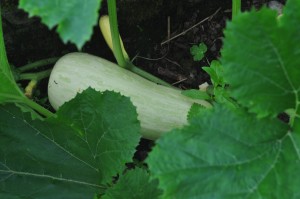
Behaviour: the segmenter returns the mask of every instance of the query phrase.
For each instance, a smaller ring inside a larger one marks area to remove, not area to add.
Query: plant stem
[[[43,107],[35,102],[31,100],[26,97],[24,97],[24,100],[23,98],[22,103],[26,104],[27,105],[31,108],[38,112],[39,113],[45,116],[46,117],[54,117],[55,115],[55,114]]]
[[[30,107],[38,112],[43,115],[47,117],[52,117],[56,115],[35,102],[31,100],[26,97],[25,96],[17,86],[15,83],[16,90],[20,95],[11,94],[13,95],[7,98],[14,99],[16,99],[16,102],[28,105]],[[13,81],[14,79],[13,75],[11,71],[9,63],[7,58],[5,46],[4,42],[2,26],[1,11],[1,6],[0,8],[0,66],[1,72],[5,74],[5,75],[10,77],[8,78]],[[9,101],[11,102],[15,101],[13,100]]]
[[[173,88],[176,88],[174,87],[170,84],[151,74],[137,67],[132,64],[130,65],[132,66],[128,69],[131,71],[155,83],[165,86]]]
[[[18,81],[19,80],[31,80],[33,79],[38,81],[45,78],[49,77],[51,73],[52,69],[49,69],[44,71],[33,73],[26,73],[20,74]]]
[[[121,46],[119,36],[118,24],[117,19],[116,0],[109,0],[108,1],[107,0],[109,17],[110,25],[112,39],[113,47],[113,52],[119,66],[123,67],[124,68],[128,68],[128,66],[124,57]]]
[[[18,68],[18,69],[21,73],[29,70],[36,69],[40,67],[41,67],[51,64],[55,63],[59,58],[60,57],[52,57],[54,58],[49,58],[37,61],[23,66]]]
[[[108,3],[108,9],[110,26],[112,39],[113,47],[113,52],[118,64],[118,65],[131,71],[151,81],[165,86],[174,88],[173,86],[149,73],[135,66],[130,62],[126,61],[123,54],[121,46],[119,32],[118,28],[117,15],[116,4],[116,0],[110,0],[106,3]]]
[[[0,4],[0,72],[4,74],[11,82],[15,81],[14,78],[13,74],[11,70],[11,67],[8,61],[5,45],[3,33],[2,20],[1,3]],[[18,87],[15,82],[15,84],[13,86],[15,91],[16,92],[10,95],[12,96],[7,96],[7,99],[11,100],[13,103],[14,99],[22,99],[25,97],[23,93]],[[3,82],[0,82],[1,85]],[[0,80],[1,81],[1,78]]]
[[[10,66],[8,61],[6,52],[4,39],[2,25],[2,20],[1,13],[2,15],[1,8],[0,6],[0,67],[2,71],[6,74],[10,76],[10,79],[13,79],[13,75],[10,69]]]
[[[241,0],[232,0],[232,18],[233,20],[235,16],[236,17],[241,11]]]

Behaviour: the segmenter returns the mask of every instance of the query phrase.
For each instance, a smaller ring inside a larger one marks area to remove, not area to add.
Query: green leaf
[[[43,23],[47,25],[50,29],[57,25],[57,31],[64,42],[70,41],[76,44],[76,46],[80,49],[83,45],[90,37],[93,31],[93,26],[97,24],[98,13],[102,0],[84,0],[86,1],[78,0],[61,0],[57,1],[51,0],[44,0],[40,1],[34,0],[20,0],[19,7],[23,9],[28,12],[30,16],[37,16],[41,17]]]
[[[23,95],[22,93],[15,82],[13,75],[11,71],[10,66],[8,62],[6,53],[4,40],[3,35],[2,25],[1,12],[1,8],[0,11],[0,81],[1,79],[0,86],[0,104],[7,102],[15,102],[22,101]]]
[[[207,51],[207,47],[204,43],[200,43],[197,47],[197,45],[193,45],[190,49],[190,52],[193,57],[194,62],[195,61],[199,61],[203,59],[201,58],[203,58],[206,51]]]
[[[137,115],[134,107],[127,98],[111,92],[106,92],[102,94],[93,90],[89,89],[76,97],[68,103],[64,104],[59,112],[57,118],[49,118],[44,121],[36,120],[32,120],[30,113],[23,113],[13,105],[0,107],[0,198],[18,197],[33,198],[62,198],[66,199],[83,198],[91,198],[103,188],[103,184],[110,181],[111,177],[119,172],[121,167],[124,168],[125,162],[130,161],[132,157],[139,139],[139,125],[137,121]],[[107,108],[112,105],[110,113]],[[127,113],[125,118],[123,110]]]
[[[300,178],[295,177],[300,175],[300,136],[290,132],[288,126],[277,119],[273,119],[267,118],[258,120],[256,116],[249,114],[243,110],[232,109],[216,105],[214,109],[203,111],[193,118],[190,125],[180,130],[175,130],[167,134],[158,140],[157,144],[151,153],[147,161],[150,169],[154,177],[159,179],[159,185],[164,191],[164,198],[195,198],[204,199],[208,198],[221,199],[242,199],[246,198],[251,199],[263,198],[296,199],[300,197]]]
[[[298,11],[300,8],[300,1],[296,0],[289,0],[284,10],[283,17],[278,20],[276,12],[265,8],[259,11],[245,12],[236,17],[233,21],[228,23],[225,33],[224,46],[222,52],[222,62],[224,69],[224,74],[226,82],[230,84],[233,96],[243,105],[249,108],[249,110],[256,113],[260,116],[270,115],[275,116],[279,113],[291,108],[295,109],[298,114],[300,111],[300,80],[299,82],[300,72],[299,68],[300,62],[300,52],[299,48],[300,38],[300,28],[298,24],[300,20],[300,14]]]
[[[214,95],[214,100],[219,104],[221,104],[232,107],[233,108],[240,108],[240,106],[230,95],[230,90],[227,89],[227,87],[217,87],[213,89]]]
[[[219,61],[213,60],[210,65],[210,67],[202,67],[202,69],[208,73],[210,76],[212,84],[213,82],[214,87],[219,86],[217,85],[224,86],[225,84],[223,78],[223,68]]]
[[[101,175],[102,182],[106,182],[110,181],[112,176],[124,169],[125,163],[131,161],[135,151],[135,147],[138,145],[140,138],[140,125],[137,119],[137,113],[129,98],[114,92],[106,91],[101,94],[93,89],[89,88],[72,100],[70,101],[59,109],[57,113],[58,117],[56,118],[63,123],[67,123],[74,128],[77,129],[78,135],[83,136],[87,143],[88,149],[91,154],[90,158],[94,160]],[[79,107],[75,111],[73,107]]]
[[[107,190],[106,194],[102,197],[100,198],[107,199],[118,199],[122,198],[127,199],[125,198],[136,199],[157,199],[162,193],[162,191],[157,188],[158,186],[158,182],[159,181],[155,180],[150,181],[150,177],[146,170],[139,168],[135,168],[137,169],[127,171],[124,175],[120,176],[119,180],[118,180],[117,184]]]
[[[22,93],[15,83],[14,79],[11,79],[11,78],[10,74],[6,74],[1,68],[2,64],[0,67],[0,81],[1,79],[0,86],[0,104],[2,104],[8,102],[22,102],[22,101],[24,97]]]
[[[205,100],[210,99],[210,97],[206,92],[194,89],[190,89],[188,90],[184,90],[180,93],[183,95],[189,97],[193,99]]]
[[[18,108],[12,106],[5,106],[0,108],[0,198],[17,197],[25,196],[35,198],[79,198],[81,197],[90,198],[100,189],[99,182],[100,177],[99,173],[92,163],[88,158],[80,158],[80,154],[89,156],[90,153],[82,152],[80,148],[86,148],[86,144],[80,137],[76,135],[71,127],[57,122],[43,122],[39,120],[32,121],[29,113],[23,114]]]
[[[188,117],[187,115],[188,121],[189,121],[193,119],[193,118],[199,114],[199,112],[205,111],[206,108],[198,104],[194,103],[191,107],[188,113]]]
[[[216,73],[219,78],[219,79],[223,80],[223,67],[219,61],[215,60],[214,59],[211,63],[210,67],[215,71],[216,71]]]
[[[205,66],[206,67],[202,67],[203,70],[208,74],[209,74],[211,81],[213,85],[217,85],[218,80],[219,82],[218,77],[215,70],[213,68]]]

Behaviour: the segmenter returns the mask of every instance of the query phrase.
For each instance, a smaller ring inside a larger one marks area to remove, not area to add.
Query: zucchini
[[[197,103],[207,107],[211,106],[208,102],[200,100],[194,100],[182,95],[180,90],[158,85],[143,78],[113,63],[101,58],[91,55],[83,53],[71,53],[64,56],[57,61],[50,76],[48,87],[48,92],[49,100],[54,109],[58,109],[62,104],[74,98],[77,93],[81,92],[89,87],[99,91],[109,90],[121,93],[122,95],[130,97],[132,103],[136,106],[139,119],[141,123],[141,133],[144,138],[152,139],[156,139],[164,133],[169,131],[174,128],[180,128],[187,123],[187,115],[193,103]]]

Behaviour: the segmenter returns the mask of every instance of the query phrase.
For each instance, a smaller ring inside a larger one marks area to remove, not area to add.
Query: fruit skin
[[[60,58],[54,67],[49,79],[48,90],[49,101],[56,111],[63,103],[75,97],[75,95],[90,87],[102,92],[108,90],[118,92],[125,96],[129,97],[137,109],[138,117],[141,123],[141,133],[144,138],[153,139],[157,139],[164,133],[169,131],[174,128],[179,128],[187,124],[187,117],[189,110],[193,103],[197,103],[207,107],[211,106],[208,102],[200,100],[194,100],[182,95],[181,91],[156,84],[137,75],[113,63],[99,57],[83,53],[71,53]]]

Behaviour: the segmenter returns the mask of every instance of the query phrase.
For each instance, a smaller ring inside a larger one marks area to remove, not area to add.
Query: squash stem
[[[113,52],[118,64],[118,65],[131,71],[155,83],[157,83],[165,86],[174,88],[173,86],[149,73],[135,66],[130,62],[125,59],[122,51],[118,27],[117,16],[116,4],[116,0],[110,0],[106,3],[108,3],[108,9],[110,26],[112,39],[113,47]]]
[[[29,106],[29,107],[33,109],[42,115],[48,118],[49,117],[55,117],[55,114],[48,110],[42,106],[31,100],[26,97],[24,97],[23,101],[22,99],[22,103],[23,103]]]
[[[131,65],[132,66],[128,69],[131,71],[155,83],[165,86],[173,88],[175,88],[175,87],[168,83],[153,75],[137,67],[130,63]]]
[[[0,65],[1,69],[4,73],[9,75],[12,80],[13,78],[13,76],[11,72],[10,67],[7,56],[6,52],[4,39],[2,25],[2,20],[1,13],[2,15],[1,8],[0,6]]]
[[[108,9],[110,25],[112,39],[113,47],[113,52],[116,59],[118,63],[118,65],[124,68],[128,68],[128,66],[124,57],[121,46],[119,36],[118,24],[117,19],[116,0],[111,0],[107,1],[108,5]]]
[[[38,81],[45,78],[49,77],[51,73],[52,69],[49,69],[44,71],[33,73],[26,73],[20,74],[18,81],[19,80],[30,80],[34,79]]]
[[[13,74],[12,74],[9,63],[7,58],[4,40],[2,27],[1,10],[1,6],[0,9],[0,68],[2,69],[0,69],[5,75],[9,75],[10,80],[14,80]],[[47,117],[51,117],[56,115],[35,102],[29,99],[22,93],[20,89],[17,88],[17,89],[20,94],[21,95],[13,95],[7,98],[14,98],[18,100],[14,103],[20,103],[25,104],[35,110],[39,113]],[[14,100],[9,101],[12,102],[14,102]],[[16,83],[15,86],[17,87]]]
[[[236,17],[241,11],[241,0],[232,0],[232,18],[233,20],[235,16]]]
[[[58,57],[52,57],[54,58],[49,58],[41,60],[31,63],[28,64],[20,67],[18,67],[18,71],[22,72],[20,73],[27,71],[39,68],[47,65],[53,64],[60,58]]]

